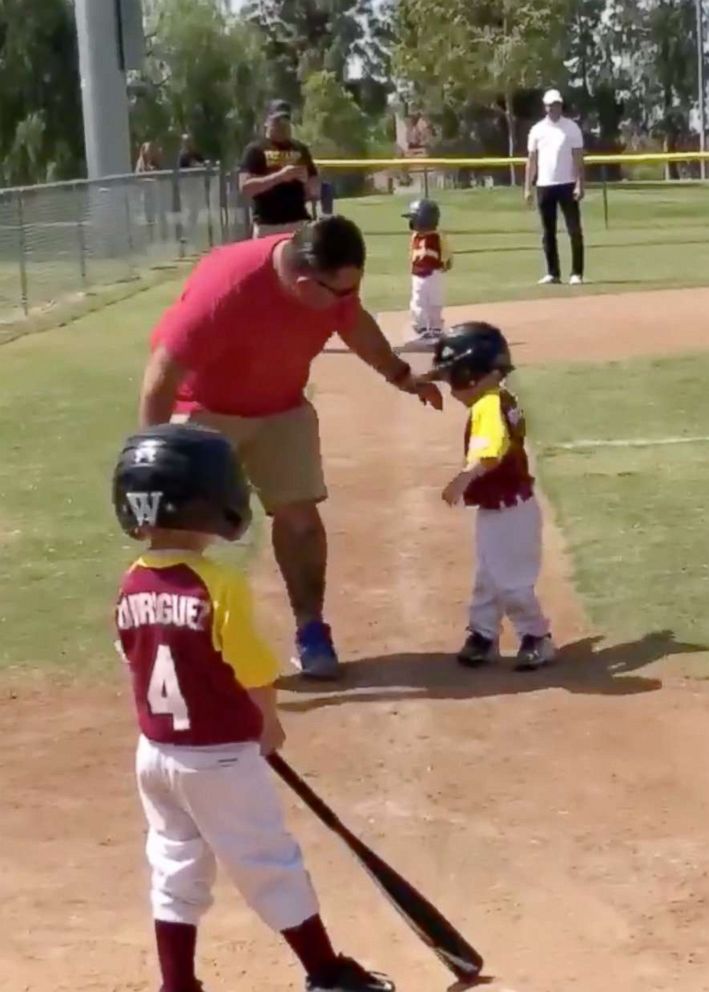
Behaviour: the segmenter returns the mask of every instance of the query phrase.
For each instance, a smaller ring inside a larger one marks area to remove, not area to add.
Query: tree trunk
[[[505,100],[505,116],[508,138],[508,153],[511,158],[515,156],[516,146],[515,138],[516,120],[513,110],[512,95],[506,93]],[[510,182],[513,187],[517,185],[517,180],[516,167],[511,162],[510,167]]]

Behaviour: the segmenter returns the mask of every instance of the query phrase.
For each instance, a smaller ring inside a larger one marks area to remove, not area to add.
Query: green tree
[[[352,96],[340,83],[333,72],[320,71],[311,74],[303,86],[303,98],[302,119],[298,133],[310,146],[315,154],[322,158],[366,157],[368,143],[369,121]]]
[[[77,46],[72,4],[67,0],[0,0],[0,91],[2,102],[0,117],[0,182],[8,184],[28,184],[80,176],[84,169],[83,135]]]
[[[269,69],[263,47],[263,39],[255,26],[231,14],[222,0],[154,0],[148,11],[149,53],[144,70],[132,79],[132,127],[136,142],[159,139],[167,148],[169,159],[173,159],[180,133],[190,131],[203,154],[214,160],[231,161],[254,134],[271,86]]]
[[[303,100],[302,121],[297,133],[311,148],[315,156],[323,158],[362,158],[367,156],[370,123],[352,96],[340,83],[334,73],[324,70],[311,74],[303,85]],[[338,174],[335,178],[336,192],[340,195],[353,194],[361,188],[363,176],[357,172],[349,176]]]
[[[508,153],[513,156],[517,150],[517,126],[514,97],[519,90],[543,85],[559,79],[563,71],[563,37],[568,0],[480,0],[474,4],[466,0],[399,0],[394,12],[395,31],[398,41],[394,48],[394,64],[397,74],[424,103],[440,114],[448,107],[459,113],[471,102],[494,110],[505,119]],[[514,169],[510,178],[515,181]]]
[[[618,45],[627,78],[627,92],[625,96],[626,122],[638,133],[652,136],[661,141],[665,151],[673,151],[686,145],[690,138],[692,113],[697,103],[697,70],[696,7],[695,0],[612,0],[608,18],[620,41]],[[667,178],[677,177],[678,172],[676,165],[667,165]]]
[[[612,152],[621,149],[621,128],[631,87],[629,68],[631,64],[630,38],[625,38],[618,22],[616,6],[608,0],[571,0],[566,37],[565,61],[573,102],[593,143],[601,151]],[[620,173],[619,167],[613,167],[613,171]]]
[[[361,65],[363,77],[380,82],[388,76],[388,23],[373,0],[249,0],[245,8],[247,17],[260,28],[265,38],[266,54],[275,71],[275,82],[279,95],[297,104],[302,100],[302,85],[312,73],[320,71],[331,72],[340,84],[346,81],[350,65],[355,61]]]

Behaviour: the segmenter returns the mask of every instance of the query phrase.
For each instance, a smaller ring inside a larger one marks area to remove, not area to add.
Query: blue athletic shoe
[[[297,631],[296,637],[295,656],[292,661],[300,670],[303,677],[315,680],[330,681],[337,680],[341,675],[338,657],[333,642],[330,626],[322,621],[311,621]]]

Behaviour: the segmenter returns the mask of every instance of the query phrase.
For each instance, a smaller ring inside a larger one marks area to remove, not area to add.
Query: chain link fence
[[[242,239],[250,235],[249,209],[241,198],[233,176],[217,167],[185,171],[159,172],[0,190],[0,323],[8,323],[93,288],[133,280],[148,272],[200,254],[214,245]]]

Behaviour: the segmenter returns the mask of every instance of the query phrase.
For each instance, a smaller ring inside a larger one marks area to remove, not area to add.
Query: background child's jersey
[[[262,732],[262,714],[246,690],[271,685],[279,675],[276,659],[254,628],[249,587],[241,575],[201,555],[188,552],[153,552],[145,554],[128,570],[122,581],[115,615],[121,652],[131,671],[138,720],[142,734],[156,742],[190,746],[203,746],[259,740]]]
[[[446,237],[438,232],[430,232],[422,233],[414,232],[411,241],[411,262],[413,275],[425,277],[435,271],[444,270],[449,266],[451,256]]]

